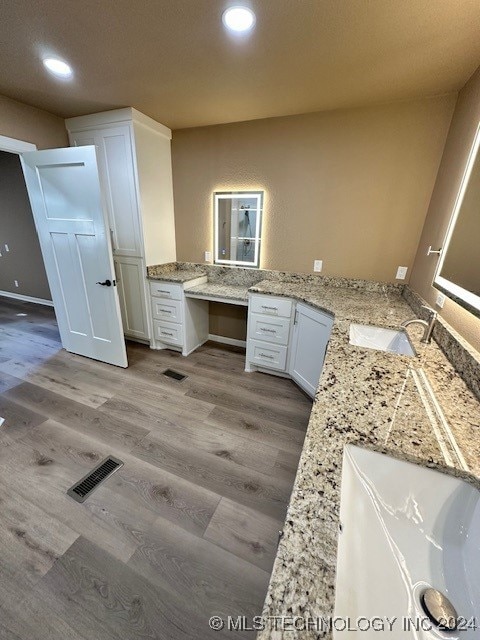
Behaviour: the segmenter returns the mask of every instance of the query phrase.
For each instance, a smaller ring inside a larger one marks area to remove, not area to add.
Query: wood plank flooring
[[[140,344],[128,343],[129,368],[124,370],[62,351],[52,308],[0,298],[0,416],[6,420],[0,428],[0,640],[89,640],[186,639],[254,637],[254,632],[210,631],[208,621],[211,615],[253,617],[261,612],[311,408],[311,401],[290,381],[256,373],[244,373],[244,350],[208,343],[186,358],[173,351],[155,352]],[[80,505],[65,495],[68,488],[110,453],[124,460],[124,466]],[[189,376],[179,383],[162,374],[169,367]]]

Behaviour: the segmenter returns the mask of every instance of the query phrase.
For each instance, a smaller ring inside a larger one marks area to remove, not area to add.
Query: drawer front
[[[284,371],[286,369],[287,351],[287,347],[285,346],[262,342],[255,340],[249,340],[248,345],[248,354],[247,356],[250,363],[263,367]]]
[[[182,312],[183,302],[175,300],[168,300],[152,298],[152,310],[153,318],[157,320],[165,320],[169,322],[182,323],[183,319],[183,310]]]
[[[249,316],[249,337],[257,340],[261,340],[283,345],[288,345],[290,326],[290,319],[281,317],[270,317],[260,314],[251,313]]]
[[[156,320],[153,321],[154,329],[154,336],[156,340],[173,345],[183,346],[183,327],[181,324],[177,324]]]
[[[150,282],[150,290],[152,296],[164,298],[177,300],[181,300],[183,291],[181,286],[174,284],[167,283],[161,282]]]
[[[290,318],[292,310],[292,301],[285,298],[277,298],[270,296],[259,296],[255,295],[251,297],[250,304],[250,312],[266,315],[271,315],[281,317]]]

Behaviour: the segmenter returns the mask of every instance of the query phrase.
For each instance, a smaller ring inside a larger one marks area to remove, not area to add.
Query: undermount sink
[[[386,627],[384,637],[372,628],[363,633],[337,627],[333,638],[374,640],[383,637],[393,640],[478,639],[478,631],[473,628],[480,621],[480,493],[475,487],[456,477],[352,445],[347,445],[344,450],[340,508],[340,530],[338,543],[335,616],[353,621],[364,618],[363,626],[376,617],[393,620],[392,629]],[[440,630],[428,613],[432,589],[437,595],[437,601],[446,598],[454,610],[453,618],[459,625],[456,630]]]
[[[350,344],[357,346],[395,353],[410,356],[415,356],[416,352],[411,344],[408,336],[406,332],[401,330],[386,329],[381,327],[351,323],[350,328]]]

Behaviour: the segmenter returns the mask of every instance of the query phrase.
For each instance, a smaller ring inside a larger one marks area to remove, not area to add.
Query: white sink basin
[[[358,346],[410,356],[415,356],[416,352],[411,344],[406,331],[387,329],[379,327],[352,323],[350,326],[350,344]]]
[[[454,477],[348,444],[344,449],[340,512],[341,530],[338,547],[335,615],[353,621],[363,618],[396,619],[391,628],[386,628],[384,634],[372,629],[361,633],[353,630],[334,629],[334,638],[361,638],[371,640],[385,637],[391,640],[450,638],[469,640],[478,637],[478,629],[469,628],[453,631],[440,631],[430,620],[421,605],[421,594],[430,586],[446,596],[454,607],[460,620],[476,618],[477,626],[480,621],[480,492],[470,485]]]

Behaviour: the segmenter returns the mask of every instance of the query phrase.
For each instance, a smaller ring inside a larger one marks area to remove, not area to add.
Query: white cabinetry
[[[121,305],[125,336],[142,341],[150,339],[151,316],[148,292],[146,285],[146,264],[158,264],[175,260],[175,243],[171,157],[171,133],[169,129],[131,108],[127,108],[65,120],[71,145],[96,145],[99,171],[108,216]]]
[[[294,325],[292,336],[289,367],[289,372],[293,380],[306,392],[313,397],[316,391],[322,370],[333,322],[333,317],[304,304],[298,303],[296,307]]]
[[[186,356],[208,340],[208,301],[186,298],[183,284],[174,284],[161,281],[157,282],[151,281],[150,286],[151,304],[151,313],[153,321],[153,334],[152,347],[156,349],[174,349],[180,351]],[[207,279],[202,277],[195,281],[190,281],[189,285],[199,283]]]
[[[301,303],[296,303],[290,299],[256,294],[251,294],[249,301],[248,328],[246,362],[246,371],[250,372],[256,370],[268,372],[276,375],[289,376],[307,393],[313,397],[317,388],[333,323],[333,316]]]
[[[277,298],[254,294],[250,297],[249,305],[246,365],[246,371],[251,371],[255,369],[269,369],[279,372],[285,372],[287,368],[288,347],[291,329],[292,301],[285,298]]]

